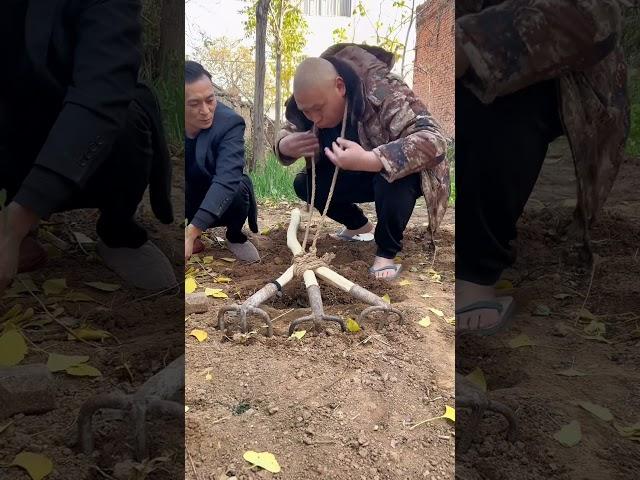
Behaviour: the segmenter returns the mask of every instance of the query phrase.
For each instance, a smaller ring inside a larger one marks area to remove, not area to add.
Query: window
[[[304,14],[312,16],[328,16],[326,17],[337,16],[350,17],[352,9],[352,0],[303,0],[303,8]]]

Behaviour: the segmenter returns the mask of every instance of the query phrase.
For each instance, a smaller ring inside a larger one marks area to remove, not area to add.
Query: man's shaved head
[[[293,85],[293,92],[296,103],[305,116],[320,128],[332,128],[338,125],[342,118],[345,105],[346,88],[343,80],[332,63],[322,58],[312,57],[304,60],[296,69]]]
[[[311,88],[324,88],[335,85],[335,81],[339,76],[334,66],[328,60],[317,57],[312,57],[304,60],[297,68],[295,73],[293,86],[294,92],[299,92]]]

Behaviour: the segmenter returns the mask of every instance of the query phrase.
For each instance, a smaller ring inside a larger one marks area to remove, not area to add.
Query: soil
[[[575,192],[573,165],[566,141],[560,140],[552,145],[541,175],[521,222],[517,244],[519,255],[516,265],[503,276],[515,286],[512,293],[519,308],[510,331],[492,338],[466,339],[456,345],[457,370],[465,374],[478,367],[484,372],[490,397],[510,405],[519,419],[519,440],[512,444],[504,439],[505,421],[496,415],[486,415],[469,451],[456,457],[456,477],[462,479],[537,479],[542,478],[591,480],[636,478],[640,469],[640,443],[621,436],[613,425],[631,426],[640,420],[640,259],[638,252],[640,245],[640,158],[628,159],[622,167],[612,193],[592,230],[593,251],[601,260],[593,271],[581,258],[580,251],[572,239],[565,239],[560,226],[570,220]],[[582,438],[575,447],[564,447],[552,436],[572,420],[580,421]],[[603,335],[605,341],[589,339],[585,330],[591,319],[577,318],[582,306],[607,328]],[[614,421],[602,421],[574,403],[583,400],[608,408]],[[512,349],[507,342],[521,333],[526,335],[537,345]],[[577,377],[561,376],[558,372],[571,367],[588,375]],[[464,415],[460,411],[457,435],[468,435]],[[532,315],[539,304],[551,310],[547,316]]]
[[[184,352],[184,339],[180,325],[184,306],[183,294],[180,288],[150,298],[148,292],[126,287],[112,293],[104,292],[86,286],[84,282],[121,283],[118,277],[104,266],[90,247],[80,248],[70,232],[81,232],[95,240],[96,210],[79,210],[53,216],[43,227],[70,245],[65,253],[57,249],[40,233],[43,242],[51,251],[50,259],[43,269],[29,274],[30,279],[40,288],[46,279],[65,278],[69,292],[79,292],[90,296],[95,301],[87,302],[58,301],[54,304],[40,291],[35,294],[54,312],[59,306],[65,310],[57,318],[71,328],[85,325],[91,328],[108,331],[112,336],[101,342],[87,342],[69,341],[63,327],[51,321],[35,298],[27,294],[14,298],[0,298],[0,316],[16,304],[34,308],[35,314],[32,320],[43,324],[23,328],[22,333],[28,340],[29,352],[21,364],[46,363],[48,353],[90,356],[89,363],[103,373],[99,378],[76,377],[63,373],[55,373],[57,407],[48,413],[37,415],[18,415],[0,422],[0,464],[7,466],[20,451],[40,453],[52,459],[54,469],[46,480],[133,478],[128,476],[118,476],[117,470],[127,473],[142,465],[132,463],[132,438],[128,429],[128,419],[111,410],[95,414],[94,425],[96,451],[93,457],[83,455],[74,444],[76,436],[76,419],[80,406],[89,398],[102,393],[133,392],[147,379]],[[150,476],[138,478],[182,478],[184,468],[182,423],[154,417],[148,424],[150,459],[161,457],[154,464],[157,468]],[[183,229],[178,225],[181,214],[176,215],[178,222],[167,226],[157,223],[146,200],[140,207],[138,220],[147,228],[151,238],[167,255],[175,269],[177,278],[181,278],[183,267]],[[18,467],[0,468],[0,479],[22,480],[31,478]],[[174,210],[181,213],[184,209],[183,178],[175,178]],[[178,159],[174,159],[176,171],[182,166]]]
[[[216,300],[208,313],[190,315],[184,324],[187,337],[186,432],[187,455],[186,479],[271,478],[275,474],[253,467],[242,458],[245,451],[273,452],[283,470],[275,477],[285,479],[383,480],[388,479],[451,479],[454,467],[454,426],[442,419],[410,429],[416,422],[442,414],[454,400],[454,327],[449,322],[453,316],[454,246],[453,211],[449,211],[437,239],[437,255],[428,246],[424,201],[420,202],[405,234],[405,248],[399,260],[405,267],[401,278],[410,284],[384,283],[370,279],[366,271],[376,251],[373,244],[340,242],[327,235],[340,227],[328,219],[318,243],[318,253],[335,252],[332,269],[381,296],[388,293],[392,304],[404,312],[407,322],[400,326],[395,317],[365,320],[358,333],[343,333],[333,323],[318,331],[306,324],[307,333],[301,340],[287,339],[289,322],[310,312],[302,279],[295,279],[284,288],[283,296],[267,302],[264,307],[274,321],[274,337],[267,338],[259,320],[251,316],[249,334],[240,335],[237,322],[229,321],[224,332],[217,330],[217,314],[220,306],[241,302],[272,279],[277,278],[291,263],[285,232],[293,204],[261,204],[259,221],[262,234],[252,236],[262,256],[261,263],[248,266],[218,260],[231,255],[214,240],[225,233],[217,228],[210,235],[212,245],[195,264],[200,291],[207,287],[221,288],[230,298]],[[325,313],[355,318],[366,305],[321,282]],[[193,328],[208,331],[208,339],[201,343],[189,334]],[[429,315],[432,324],[425,328],[416,322]],[[217,276],[230,277],[231,283],[215,283]],[[429,306],[443,311],[442,318],[429,311]],[[202,263],[208,255],[214,257],[213,263]],[[373,219],[371,204],[365,208]],[[439,282],[433,271],[441,275]]]

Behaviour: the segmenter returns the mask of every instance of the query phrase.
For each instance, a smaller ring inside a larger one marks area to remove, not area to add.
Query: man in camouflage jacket
[[[341,170],[327,216],[346,226],[335,238],[350,240],[371,238],[373,227],[355,204],[375,200],[378,219],[375,234],[378,251],[371,272],[378,278],[394,278],[401,268],[392,261],[402,247],[402,236],[419,195],[425,196],[431,235],[437,230],[445,212],[450,190],[449,170],[446,158],[446,141],[439,127],[424,105],[407,85],[390,71],[394,62],[393,55],[377,47],[351,44],[337,44],[325,51],[319,59],[308,59],[299,66],[294,81],[294,94],[287,102],[286,116],[288,120],[276,143],[275,152],[282,164],[289,165],[302,156],[307,160],[307,169],[315,157],[318,167],[315,207],[322,211],[326,202],[331,177],[336,164]],[[299,197],[309,201],[311,174],[302,171],[296,179],[294,186]],[[345,103],[348,107],[344,138],[340,138]]]
[[[619,0],[457,0],[456,5],[456,77],[458,178],[473,176],[475,184],[459,190],[457,209],[457,306],[463,315],[457,318],[458,328],[464,330],[489,330],[505,318],[505,305],[495,301],[496,308],[467,308],[477,302],[494,302],[493,285],[503,270],[513,262],[514,252],[508,243],[515,238],[515,226],[537,177],[549,142],[559,135],[567,135],[573,156],[577,181],[577,205],[574,215],[574,226],[583,232],[585,245],[589,247],[589,229],[610,192],[623,157],[624,147],[629,130],[629,107],[627,95],[627,70],[621,46],[622,21],[621,8],[630,2]],[[470,131],[481,130],[483,125],[490,125],[475,142]],[[500,174],[514,163],[522,170],[513,170],[509,177]],[[508,205],[501,221],[490,217],[498,216],[504,205]],[[482,201],[497,191],[501,193],[482,205]],[[521,187],[519,192],[509,186],[510,181]],[[513,122],[523,126],[515,135]],[[499,149],[497,143],[513,147]]]

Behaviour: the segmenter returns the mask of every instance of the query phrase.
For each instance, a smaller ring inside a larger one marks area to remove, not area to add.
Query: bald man
[[[446,142],[439,126],[410,88],[391,72],[394,60],[393,55],[377,47],[351,44],[339,44],[331,47],[318,58],[308,58],[299,65],[295,73],[293,95],[287,102],[286,114],[287,122],[276,143],[275,152],[282,164],[289,165],[304,156],[308,168],[296,176],[294,187],[299,198],[309,202],[311,191],[311,161],[315,157],[317,190],[314,205],[320,212],[324,210],[335,166],[341,168],[327,215],[344,226],[333,238],[346,241],[376,241],[377,251],[369,271],[375,278],[389,280],[397,277],[402,267],[393,260],[402,249],[403,234],[419,197],[424,194],[426,200],[430,234],[434,234],[444,214],[449,196],[449,169],[445,158]],[[375,201],[377,224],[375,228],[357,204]],[[347,115],[344,137],[340,137],[345,107]]]

